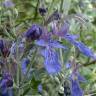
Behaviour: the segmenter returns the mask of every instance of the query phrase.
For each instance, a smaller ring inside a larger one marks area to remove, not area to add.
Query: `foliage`
[[[96,94],[96,53],[96,0],[24,0],[0,0],[0,96],[92,96]]]

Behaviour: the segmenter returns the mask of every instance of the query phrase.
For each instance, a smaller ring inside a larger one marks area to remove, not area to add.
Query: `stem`
[[[17,66],[17,80],[18,92],[18,96],[20,96],[19,83],[20,85],[20,67],[19,63],[20,65],[19,58],[19,54],[18,45],[18,41],[17,39],[16,46],[16,51],[17,55],[16,53]]]
[[[62,49],[58,50],[60,51],[60,55],[62,66],[64,62],[63,61],[63,54]],[[61,38],[59,38],[59,41],[61,41]]]
[[[37,4],[35,10],[34,19],[37,19],[38,11],[39,0],[37,2]]]
[[[27,70],[26,74],[27,76],[29,72],[31,67],[32,67],[32,65],[34,62],[35,57],[37,50],[36,48],[35,52],[34,52],[31,60],[32,60],[31,64],[28,66],[28,70]]]
[[[79,69],[81,67],[85,67],[91,65],[96,64],[96,60],[94,60],[88,63],[85,63],[79,66]]]
[[[62,49],[60,49],[60,55],[62,66],[64,62],[63,61],[63,56]],[[60,8],[60,12],[62,12],[63,5],[63,1],[65,0],[61,0]],[[61,41],[61,38],[59,38],[59,41]],[[63,67],[64,67],[64,66],[63,65]]]
[[[60,8],[60,12],[64,13],[63,12],[63,1],[65,0],[61,0]]]

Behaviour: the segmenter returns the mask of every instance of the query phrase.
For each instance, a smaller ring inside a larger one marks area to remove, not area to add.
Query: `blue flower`
[[[65,35],[68,34],[69,32],[69,23],[68,25],[67,21],[65,21],[64,24],[59,31],[57,35],[61,37],[67,36]]]
[[[85,45],[83,45],[85,44],[81,42],[77,42],[76,46],[80,51],[81,52],[82,52],[85,56],[90,57],[94,59],[95,59],[94,52],[93,54],[92,50]]]
[[[16,42],[13,42],[10,49],[10,53],[15,56],[16,56],[16,53],[18,47],[18,49],[19,54],[20,54],[24,52],[25,45],[24,47],[24,42],[22,42],[20,41],[18,45]]]
[[[69,25],[67,21],[65,21],[63,25],[62,25],[60,30],[58,30],[56,23],[57,22],[52,22],[51,24],[51,28],[53,29],[51,29],[53,34],[62,38],[64,38],[64,36],[67,36],[65,35],[69,33]]]
[[[8,87],[9,87],[13,86],[13,82],[12,77],[9,73],[5,73],[3,76],[2,82],[3,85],[4,84]],[[3,82],[7,82],[5,83],[3,83]]]
[[[59,43],[61,42],[54,40],[50,40],[46,41],[42,39],[39,40],[38,39],[35,43],[35,44],[40,46],[45,47],[49,46],[55,48],[60,48],[67,49],[67,47],[66,47]]]
[[[0,40],[0,51],[2,52],[4,48],[4,45],[3,40]]]
[[[41,39],[40,40],[36,40],[35,43],[35,44],[40,46],[45,47],[48,45],[48,42],[44,41],[46,40]]]
[[[84,96],[83,93],[82,89],[80,87],[78,80],[73,80],[72,78],[71,83],[71,92],[72,96]]]
[[[80,87],[79,82],[86,82],[86,79],[82,76],[80,74],[77,69],[78,68],[73,68],[72,72],[69,79],[70,79],[71,85],[71,89],[70,87],[71,91],[71,95],[74,96],[85,96],[83,94],[85,93],[83,91]],[[76,66],[75,65],[75,67],[76,67]]]
[[[86,82],[87,80],[77,71],[79,70],[74,70],[71,74],[70,78],[72,79],[76,79],[81,82]]]
[[[27,37],[27,40],[35,40],[39,39],[42,33],[42,29],[39,25],[35,24],[34,23],[31,27],[31,29],[30,27],[26,33],[25,34],[26,39]]]
[[[48,39],[44,38],[40,39],[35,41],[35,44],[40,46],[45,48],[44,49],[42,52],[42,56],[43,54],[45,61],[44,59],[44,64],[45,68],[49,74],[54,74],[60,72],[61,68],[61,64],[60,66],[58,55],[55,51],[55,49],[53,51],[53,48],[60,48],[67,49],[66,47],[59,43],[61,42],[54,40],[52,40],[52,39],[48,37]]]
[[[45,24],[49,24],[51,22],[55,20],[60,20],[61,16],[59,12],[58,11],[57,9],[56,11],[55,11],[50,15],[48,19],[45,23]]]
[[[8,93],[7,88],[3,88],[3,86],[0,91],[1,91],[1,92],[0,96],[9,96]]]
[[[38,92],[40,92],[41,94],[42,90],[42,84],[39,84],[38,87]]]
[[[50,19],[57,20],[59,20],[61,18],[60,13],[56,10],[50,17]]]
[[[22,53],[24,52],[25,47],[24,42],[20,42],[20,44],[18,46],[19,52]]]
[[[16,43],[14,41],[10,49],[10,53],[13,55],[16,55]]]
[[[43,17],[47,11],[47,9],[42,7],[39,8],[39,12]]]
[[[2,78],[0,82],[0,86],[2,93],[1,91],[2,96],[8,96],[7,89],[8,87],[12,87],[13,85],[13,81],[11,75],[9,73],[5,73]]]
[[[2,56],[5,58],[9,56],[10,52],[8,47],[5,41],[4,40],[0,40],[0,53],[2,53]]]
[[[45,58],[44,65],[46,69],[49,74],[54,74],[60,72],[61,68],[61,65],[60,65],[57,53],[53,50],[51,49],[47,49],[43,50],[42,54],[44,57]]]
[[[23,74],[26,74],[27,70],[27,66],[30,62],[31,61],[27,58],[24,58],[22,61],[21,66]]]
[[[86,82],[87,81],[78,71],[77,76],[79,81],[82,82]]]
[[[14,7],[14,3],[10,0],[5,0],[3,3],[4,6],[8,8],[13,7]]]
[[[78,44],[77,43],[76,39],[80,36],[78,35],[67,34],[64,36],[64,40],[65,39],[69,42],[74,45]]]
[[[71,63],[69,62],[66,63],[66,68],[68,69],[72,67]]]
[[[14,89],[12,88],[11,87],[8,91],[8,95],[6,96],[14,96]]]
[[[71,35],[69,34],[64,37],[64,38],[72,44],[79,49],[79,51],[85,55],[86,56],[91,58],[96,59],[96,56],[95,58],[94,54],[90,48],[89,48],[85,45],[83,44],[85,43],[79,42],[76,40],[78,37],[78,35]]]

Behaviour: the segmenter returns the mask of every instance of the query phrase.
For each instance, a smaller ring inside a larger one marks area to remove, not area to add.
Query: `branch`
[[[77,66],[80,68],[81,67],[85,67],[91,65],[96,64],[96,60],[94,60],[88,63],[85,63],[81,65]]]

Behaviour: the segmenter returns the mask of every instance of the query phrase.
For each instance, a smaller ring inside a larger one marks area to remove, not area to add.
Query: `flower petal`
[[[14,41],[10,49],[10,53],[13,55],[17,54],[16,53],[16,43]]]
[[[21,64],[23,64],[21,66],[23,74],[26,74],[27,70],[27,66],[30,62],[28,58],[25,58],[23,59]]]
[[[25,38],[26,36],[27,40],[31,41],[29,40],[36,40],[40,38],[38,37],[40,37],[42,33],[42,29],[39,25],[35,24],[34,24],[30,27],[32,28],[29,28],[25,34]]]
[[[67,33],[68,35],[69,29],[69,25],[66,21],[63,26],[62,26],[60,31],[58,33],[59,36],[64,37]]]
[[[94,59],[94,53],[90,50],[92,49],[90,49],[85,45],[81,42],[78,42],[76,46],[76,48],[77,46],[81,53],[82,52],[85,56],[90,57]]]
[[[4,48],[4,44],[3,40],[0,40],[0,50],[1,52]]]
[[[66,68],[68,69],[72,67],[72,66],[68,61],[66,64]]]
[[[77,43],[76,39],[80,36],[79,35],[75,35],[67,34],[68,35],[64,36],[65,39],[71,43],[71,44],[76,45]]]
[[[71,92],[72,96],[83,96],[83,92],[81,88],[80,87],[78,80],[71,80]]]
[[[10,0],[5,0],[3,3],[4,6],[8,8],[13,7],[14,7],[14,3]]]
[[[49,74],[53,74],[57,73],[61,70],[61,66],[59,62],[57,53],[54,51],[49,49],[45,49],[42,53],[43,53],[43,55],[45,58],[44,64],[46,69]]]
[[[42,84],[39,84],[38,87],[38,92],[40,92],[41,94],[43,87],[42,89]]]
[[[47,44],[47,42],[45,40],[41,39],[40,40],[36,40],[35,43],[37,45],[45,47]]]
[[[83,76],[78,73],[77,76],[79,81],[82,82],[86,82],[87,81]]]

